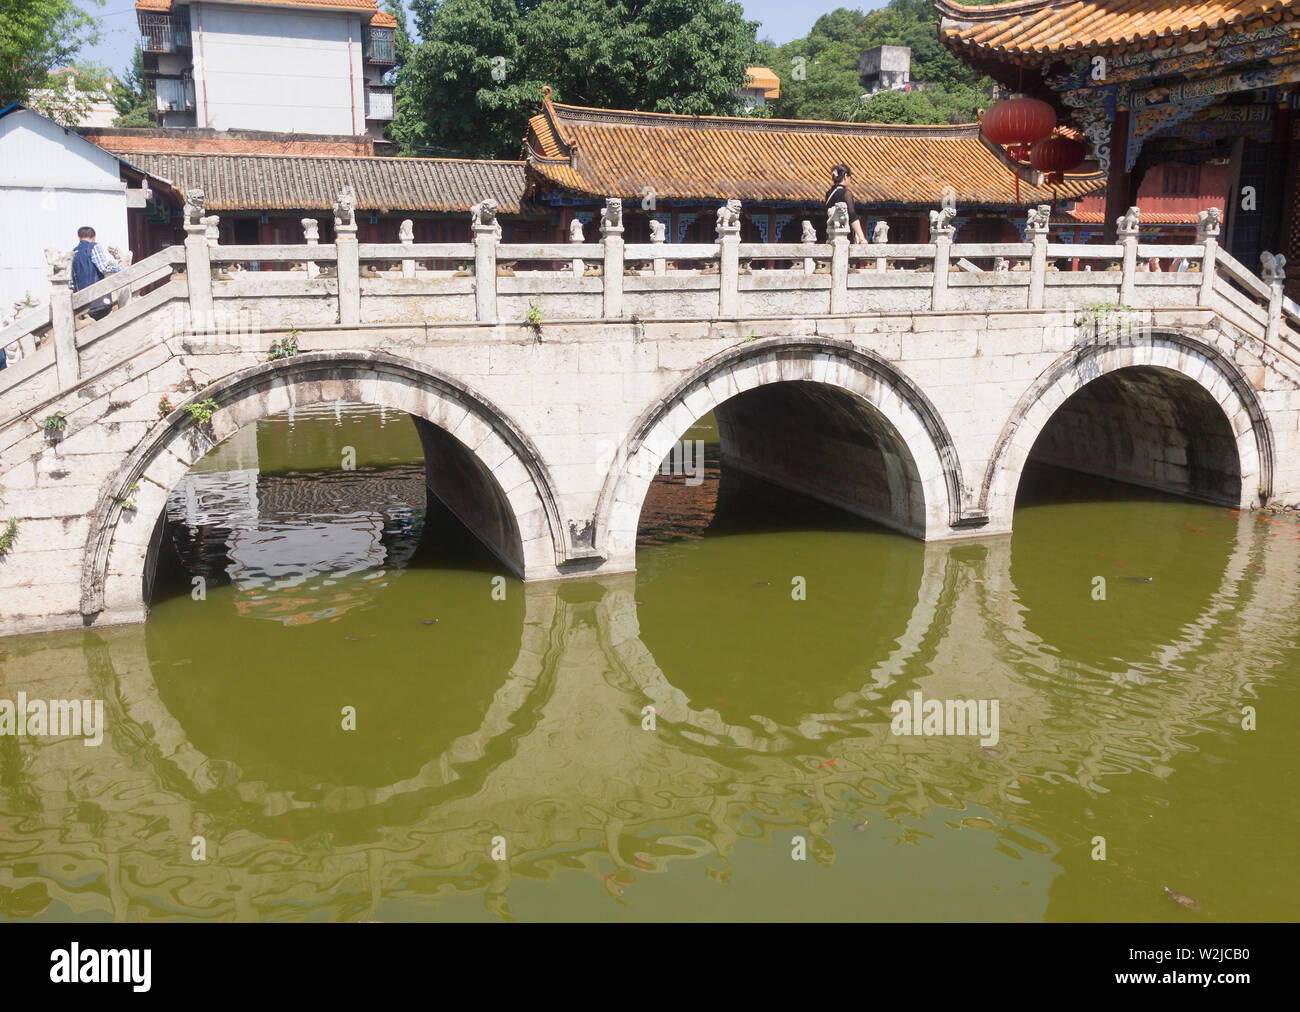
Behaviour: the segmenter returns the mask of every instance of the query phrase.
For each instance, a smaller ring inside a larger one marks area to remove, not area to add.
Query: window
[[[388,28],[368,28],[366,32],[364,51],[366,59],[372,62],[390,64],[395,63],[395,52],[394,29]]]

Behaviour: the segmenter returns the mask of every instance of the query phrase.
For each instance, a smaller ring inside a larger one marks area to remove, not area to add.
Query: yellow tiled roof
[[[1281,20],[1284,16],[1300,14],[1300,0],[1066,0],[1022,0],[985,6],[973,6],[948,0],[934,0],[942,19],[938,32],[945,43],[958,53],[982,53],[1007,60],[1018,58],[1035,60],[1103,49],[1146,48],[1158,43],[1243,27],[1260,20]]]
[[[901,203],[937,206],[949,186],[959,203],[1016,205],[1015,179],[1003,154],[981,138],[978,124],[951,126],[908,126],[766,119],[746,117],[706,117],[619,111],[569,106],[544,100],[542,112],[531,119],[524,153],[532,185],[558,188],[596,197],[644,198],[648,186],[661,200],[739,200],[821,204],[828,188],[830,166],[844,161],[852,168],[851,191],[857,203]],[[1106,181],[1100,174],[1070,175],[1056,191],[1057,197],[1075,197],[1100,190]],[[1053,191],[1021,181],[1020,204],[1049,202]]]

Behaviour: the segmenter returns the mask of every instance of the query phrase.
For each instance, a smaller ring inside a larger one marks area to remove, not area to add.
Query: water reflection
[[[1287,786],[1300,771],[1289,728],[1300,715],[1295,679],[1300,527],[1295,522],[1147,498],[1025,502],[1012,540],[928,546],[849,520],[829,528],[815,507],[738,491],[752,511],[711,532],[693,511],[693,496],[727,502],[715,469],[705,486],[656,489],[637,576],[507,588],[497,600],[491,569],[451,563],[427,534],[401,561],[384,509],[335,512],[342,527],[371,530],[369,555],[331,537],[328,565],[312,563],[312,540],[244,538],[224,519],[231,577],[200,602],[183,593],[159,601],[148,625],[0,641],[0,697],[105,698],[110,732],[98,750],[72,740],[0,737],[0,914],[7,917],[155,919],[699,918],[936,919],[1291,919],[1300,834]],[[919,689],[927,698],[998,698],[1002,738],[990,749],[971,737],[901,737],[890,734],[890,702]],[[1199,898],[1195,913],[1167,902],[1163,885]],[[316,622],[264,622],[267,614],[320,615]],[[191,859],[194,835],[210,841],[207,862]],[[808,840],[808,862],[790,859],[794,836]],[[1240,729],[1246,705],[1261,714],[1258,731]],[[1095,836],[1107,838],[1107,861],[1091,860]],[[356,731],[341,728],[343,706],[357,711]],[[491,860],[494,837],[504,837],[508,860]],[[1094,599],[1094,576],[1106,577],[1105,600]],[[806,580],[806,600],[792,596],[794,577]]]

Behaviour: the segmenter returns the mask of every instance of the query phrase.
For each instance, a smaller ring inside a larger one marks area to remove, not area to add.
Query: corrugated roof
[[[643,199],[649,186],[660,200],[743,200],[821,204],[829,184],[829,167],[843,161],[853,169],[851,191],[857,203],[937,205],[951,186],[959,204],[1016,205],[1015,179],[1005,159],[981,138],[978,124],[951,126],[905,126],[731,117],[702,117],[583,108],[545,101],[542,112],[531,119],[524,154],[533,181],[586,195]],[[1056,188],[1057,197],[1078,196],[1100,190],[1106,181],[1100,174],[1067,176],[1064,185]],[[1052,190],[1020,182],[1020,205],[1051,201]]]
[[[358,210],[468,212],[473,205],[490,196],[503,213],[519,213],[524,185],[523,162],[421,158],[224,154],[131,153],[131,163],[143,171],[172,181],[179,190],[202,188],[211,211],[329,210],[344,184],[354,187]]]
[[[935,0],[935,6],[943,17],[938,30],[942,40],[957,52],[983,52],[995,58],[1056,58],[1063,55],[1105,49],[1122,49],[1244,26],[1264,18],[1280,19],[1283,15],[1300,13],[1300,0],[1088,0],[1023,0],[986,6],[973,6],[948,0]]]
[[[1168,212],[1150,211],[1143,209],[1141,213],[1140,222],[1144,225],[1179,225],[1194,226],[1198,224],[1199,218],[1198,214],[1181,212]],[[1089,211],[1076,209],[1066,212],[1066,216],[1080,223],[1089,224],[1103,224],[1105,220],[1105,214],[1101,211]]]

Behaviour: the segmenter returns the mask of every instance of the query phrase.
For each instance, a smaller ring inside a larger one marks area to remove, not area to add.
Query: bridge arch
[[[456,378],[408,360],[378,352],[316,352],[254,366],[229,375],[194,394],[191,403],[212,399],[217,405],[206,428],[196,425],[182,406],[162,420],[105,484],[87,539],[82,563],[81,612],[87,622],[105,611],[124,621],[142,620],[146,611],[145,585],[160,539],[167,496],[182,476],[212,448],[244,426],[297,406],[348,400],[408,412],[417,422],[427,456],[453,451],[448,463],[491,498],[490,511],[479,525],[461,516],[481,537],[494,534],[498,557],[522,578],[535,579],[554,575],[564,544],[554,484],[541,455],[515,421]],[[137,508],[127,513],[121,503],[133,497]]]
[[[887,473],[893,516],[878,514],[879,520],[927,540],[951,534],[951,528],[964,526],[961,516],[962,488],[960,464],[956,448],[941,416],[918,387],[884,359],[845,342],[817,337],[781,338],[745,343],[708,359],[679,382],[674,389],[648,407],[633,425],[630,437],[617,449],[597,504],[595,544],[603,558],[632,568],[640,513],[647,491],[665,456],[695,420],[744,393],[781,387],[827,392],[838,400],[827,409],[841,414],[849,404],[865,415]]]
[[[980,507],[989,515],[991,530],[1008,531],[1022,474],[1036,443],[1063,406],[1077,394],[1100,390],[1098,382],[1117,388],[1102,395],[1112,397],[1126,384],[1143,383],[1161,402],[1153,407],[1185,418],[1198,409],[1203,412],[1203,428],[1197,435],[1235,449],[1235,461],[1220,453],[1229,466],[1214,483],[1189,484],[1186,494],[1205,500],[1244,507],[1256,503],[1259,490],[1269,496],[1273,490],[1274,440],[1267,416],[1252,385],[1235,363],[1213,345],[1177,332],[1148,335],[1134,342],[1077,349],[1063,356],[1040,375],[1018,401],[994,444],[980,492]],[[1131,475],[1116,475],[1119,479],[1160,489],[1173,486]]]

